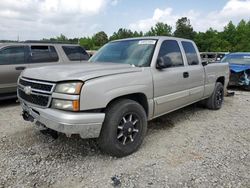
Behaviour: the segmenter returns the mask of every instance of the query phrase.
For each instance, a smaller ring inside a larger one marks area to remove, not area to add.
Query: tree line
[[[58,37],[47,39],[43,39],[43,41],[49,41],[58,42],[56,41],[71,43],[77,43],[84,47],[88,50],[96,50],[108,42],[114,40],[126,38],[146,36],[171,36],[185,38],[190,39],[195,41],[200,51],[207,52],[234,52],[239,51],[243,52],[250,51],[250,21],[241,20],[236,26],[231,20],[224,28],[223,31],[218,31],[210,27],[206,32],[198,32],[194,31],[189,19],[187,17],[183,17],[177,20],[175,30],[169,25],[167,23],[159,22],[148,31],[144,33],[141,31],[134,31],[134,32],[129,29],[124,28],[120,28],[118,31],[113,33],[110,37],[103,31],[98,32],[91,37],[87,37],[77,38],[70,39],[62,34]]]

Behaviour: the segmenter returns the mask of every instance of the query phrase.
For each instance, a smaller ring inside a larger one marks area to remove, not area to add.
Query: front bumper
[[[28,105],[21,101],[21,105],[24,112],[30,116],[29,120],[34,120],[36,123],[44,125],[46,127],[61,133],[70,134],[78,134],[83,138],[95,138],[99,137],[103,121],[104,121],[105,115],[104,113],[94,113],[72,112],[68,112],[60,110],[52,109],[48,108],[44,109]]]

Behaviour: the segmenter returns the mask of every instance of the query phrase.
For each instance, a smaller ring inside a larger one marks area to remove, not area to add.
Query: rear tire
[[[222,83],[218,82],[215,84],[215,88],[211,96],[207,99],[206,104],[207,108],[214,110],[218,110],[219,109],[222,107],[222,104],[224,100],[224,85],[223,87]]]
[[[147,118],[146,113],[143,107],[138,103],[132,100],[126,99],[122,99],[116,101],[110,105],[107,109],[105,118],[100,135],[98,139],[98,143],[102,151],[116,157],[123,157],[128,155],[138,150],[139,146],[141,145],[146,134],[147,128]]]
[[[246,86],[244,86],[244,88],[246,91],[250,91],[250,85]]]

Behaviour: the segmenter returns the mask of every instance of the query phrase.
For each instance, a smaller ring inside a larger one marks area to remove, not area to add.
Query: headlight
[[[79,111],[80,107],[80,103],[79,100],[65,100],[57,99],[53,99],[52,102],[52,108],[64,110],[73,111]]]
[[[83,83],[81,82],[70,82],[66,83],[60,83],[56,85],[56,87],[55,92],[59,93],[70,94],[80,94]]]

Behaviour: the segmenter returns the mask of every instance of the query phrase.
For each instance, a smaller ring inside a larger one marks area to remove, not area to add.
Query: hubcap
[[[138,123],[139,123],[139,119],[137,115],[135,114],[130,113],[124,116],[123,116],[118,126],[117,133],[117,138],[120,143],[124,145],[134,142],[134,141],[136,137],[139,132]]]
[[[217,105],[221,105],[223,101],[223,89],[219,89],[216,93],[216,101]]]

